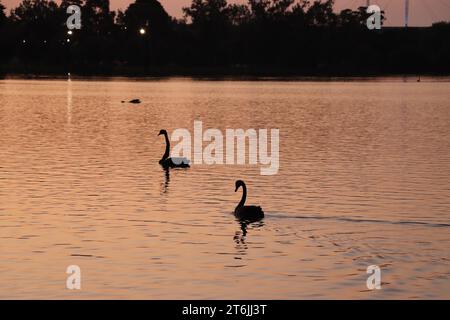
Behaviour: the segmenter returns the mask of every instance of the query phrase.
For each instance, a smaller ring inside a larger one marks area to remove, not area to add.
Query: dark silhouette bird
[[[235,184],[236,188],[235,191],[236,193],[240,186],[241,187],[243,188],[243,192],[241,200],[235,209],[234,213],[236,217],[240,219],[253,221],[264,218],[264,213],[260,206],[256,206],[252,205],[250,206],[246,206],[245,204],[247,193],[247,189],[245,183],[241,180],[237,180]]]
[[[169,157],[170,153],[170,142],[168,136],[167,131],[163,129],[161,129],[158,135],[164,135],[166,144],[165,152],[162,158],[159,162],[159,164],[165,168],[186,168],[190,167],[188,158],[178,157]]]
[[[131,99],[133,100],[129,100],[128,103],[135,104],[140,104],[141,102],[141,100],[139,99]],[[124,99],[123,101],[122,99],[121,103],[125,103]]]

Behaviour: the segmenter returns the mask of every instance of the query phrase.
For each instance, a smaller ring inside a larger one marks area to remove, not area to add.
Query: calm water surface
[[[185,79],[130,81],[116,79],[110,81],[2,80],[0,87],[0,298],[135,298],[140,299],[195,298],[297,299],[306,298],[450,298],[450,82],[427,80],[420,83],[394,80],[349,82],[217,81],[197,81]],[[280,170],[276,176],[260,176],[260,166],[198,165],[186,170],[172,170],[167,173],[157,164],[164,150],[163,138],[156,136],[160,129],[193,128],[193,120],[202,120],[204,128],[280,128]],[[267,214],[264,220],[248,225],[240,224],[231,214],[241,195],[233,191],[236,178],[246,180],[249,189],[248,202],[261,205]],[[73,291],[65,289],[68,265],[79,265],[82,272],[82,291]],[[368,291],[366,268],[374,263],[382,268],[382,290]],[[120,102],[139,97],[143,104],[135,105]]]

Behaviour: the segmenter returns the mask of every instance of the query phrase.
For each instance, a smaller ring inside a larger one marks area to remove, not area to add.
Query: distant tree
[[[116,21],[118,27],[120,30],[117,40],[121,43],[116,48],[116,53],[121,61],[126,64],[131,64],[135,66],[144,67],[142,70],[155,65],[162,65],[169,62],[172,54],[176,49],[173,48],[173,26],[175,23],[158,0],[136,0],[134,3],[130,4],[124,12],[120,11],[117,12]],[[181,41],[176,44],[180,46]]]
[[[107,74],[115,71],[148,74],[165,66],[181,71],[188,70],[227,70],[231,67],[234,72],[265,72],[286,72],[298,75],[339,74],[352,75],[368,73],[450,73],[450,42],[444,40],[450,38],[450,22],[435,23],[431,28],[387,28],[380,32],[367,29],[366,22],[369,15],[364,6],[354,10],[347,9],[337,13],[333,10],[334,0],[250,0],[245,4],[231,4],[224,0],[193,0],[188,7],[183,8],[184,18],[179,20],[171,18],[158,0],[137,0],[124,11],[111,11],[109,0],[60,0],[59,6],[52,0],[23,0],[7,17],[4,6],[0,3],[0,72],[70,72]],[[82,11],[82,29],[69,33],[66,26],[67,17],[66,8],[72,4],[80,6]],[[382,24],[385,19],[382,12]]]
[[[337,22],[337,17],[333,10],[334,0],[327,0],[325,1],[315,0],[309,8],[306,14],[307,20],[310,25],[319,26],[335,26]]]
[[[1,2],[0,0],[0,26],[2,26],[5,22],[7,18],[4,11],[5,11],[6,8],[5,7]]]
[[[54,34],[61,22],[59,18],[57,4],[51,0],[23,0],[19,5],[19,6],[11,11],[11,20],[20,26],[24,36],[34,40],[39,39],[47,39]]]
[[[58,6],[54,1],[42,0],[23,0],[16,8],[12,9],[10,14],[6,39],[2,38],[8,45],[8,49],[14,56],[16,62],[24,67],[31,65],[43,65],[47,64],[58,65],[62,58],[63,49],[65,37],[61,36],[62,29],[61,28],[62,21],[58,11]]]
[[[359,25],[361,27],[366,28],[368,18],[373,14],[367,12],[367,7],[360,6],[356,11],[348,9],[341,11],[338,17],[340,26],[351,26],[355,27]],[[381,11],[381,25],[383,25],[385,20],[386,20],[384,11]]]
[[[307,0],[303,0],[298,2],[293,5],[291,11],[290,18],[293,24],[294,25],[300,27],[305,27],[307,24],[307,16],[306,18],[308,8],[310,4],[311,3]]]
[[[213,27],[214,29],[221,28],[225,27],[229,21],[229,7],[226,0],[193,0],[191,6],[183,8],[183,10],[185,17],[191,20],[193,26],[205,29]]]
[[[272,0],[272,2],[268,10],[270,15],[273,19],[283,19],[288,15],[289,11],[293,4],[294,4],[295,0]]]
[[[195,38],[196,46],[200,52],[199,57],[203,63],[216,65],[226,63],[225,53],[228,49],[228,44],[230,33],[230,28],[234,22],[230,16],[231,9],[226,0],[193,0],[191,6],[183,8],[184,15],[186,19],[191,21],[192,28],[195,33]]]
[[[273,21],[278,20],[280,21],[285,19],[289,14],[296,0],[249,0],[248,2],[251,13],[252,13],[253,19],[261,21],[262,20],[271,20]]]
[[[339,19],[340,25],[345,26],[356,26],[354,27],[360,26],[361,23],[360,18],[360,13],[351,9],[343,9],[339,14]]]
[[[235,26],[239,26],[245,24],[249,22],[251,18],[251,13],[247,5],[234,4],[230,4],[228,9],[229,17],[231,24]]]
[[[450,21],[442,21],[434,23],[432,25],[433,28],[450,28]]]
[[[158,38],[166,34],[170,29],[171,18],[160,3],[158,0],[136,0],[134,3],[130,4],[120,19],[125,26],[128,32],[138,35],[138,33],[141,28],[145,28],[147,33],[153,37]]]
[[[38,24],[45,20],[53,17],[57,10],[58,6],[54,1],[42,0],[23,0],[19,5],[19,6],[12,10],[11,13],[13,20],[23,22]]]
[[[119,9],[116,13],[115,16],[115,23],[122,28],[125,27],[125,15],[123,11]]]
[[[268,17],[268,9],[270,5],[270,0],[250,0],[248,1],[250,12],[251,10],[252,18],[255,21],[262,21],[267,19]]]
[[[1,66],[2,68],[2,63],[10,57],[12,49],[13,49],[10,42],[11,37],[11,33],[8,29],[7,24],[8,19],[4,11],[6,9],[0,1],[0,56],[0,74],[2,73]]]
[[[109,34],[112,32],[114,21],[114,17],[115,13],[110,11],[110,4],[109,0],[85,0],[84,6],[82,8],[82,25],[83,31],[92,34],[96,34],[104,36]]]

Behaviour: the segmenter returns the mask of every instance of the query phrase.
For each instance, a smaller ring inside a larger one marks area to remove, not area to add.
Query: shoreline
[[[188,78],[192,79],[229,80],[268,80],[273,79],[291,81],[328,81],[343,80],[348,81],[364,79],[363,80],[386,78],[410,78],[414,79],[439,78],[450,78],[450,71],[422,70],[401,69],[384,71],[373,69],[360,70],[356,67],[345,71],[340,68],[329,67],[303,68],[274,66],[240,65],[225,66],[185,67],[173,65],[164,66],[134,67],[113,67],[99,68],[95,66],[90,67],[58,66],[54,67],[48,66],[27,66],[13,67],[6,65],[0,66],[0,79],[40,79],[44,78],[61,79],[67,79],[69,73],[72,79],[109,79],[113,78],[134,79]]]
[[[123,81],[140,81],[171,80],[178,79],[182,80],[209,81],[247,81],[268,82],[272,81],[293,82],[384,82],[388,81],[393,82],[417,82],[419,75],[409,74],[401,74],[371,75],[363,76],[359,75],[347,76],[325,75],[306,76],[296,75],[287,76],[283,75],[191,75],[174,74],[168,75],[88,75],[70,74],[70,80],[93,81],[104,81],[108,80]],[[69,80],[68,75],[56,74],[15,74],[8,74],[0,75],[0,81],[9,80]],[[432,74],[424,74],[420,76],[420,82],[450,82],[450,75]]]

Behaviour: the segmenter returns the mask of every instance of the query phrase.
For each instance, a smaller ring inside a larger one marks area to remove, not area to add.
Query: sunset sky
[[[445,20],[450,21],[450,0],[410,0],[410,26],[424,26],[429,25],[433,22]],[[404,0],[372,0],[372,4],[377,4],[386,11],[387,20],[386,25],[394,26],[403,25]],[[182,7],[187,6],[191,3],[191,0],[159,0],[171,16],[182,17]],[[336,0],[336,8],[340,10],[346,7],[350,7],[355,8],[367,2],[364,0]],[[133,1],[127,0],[110,0],[111,6],[114,9],[120,8],[124,9]],[[9,9],[15,6],[22,0],[1,0]],[[229,2],[240,3],[246,3],[248,0],[229,0]]]

